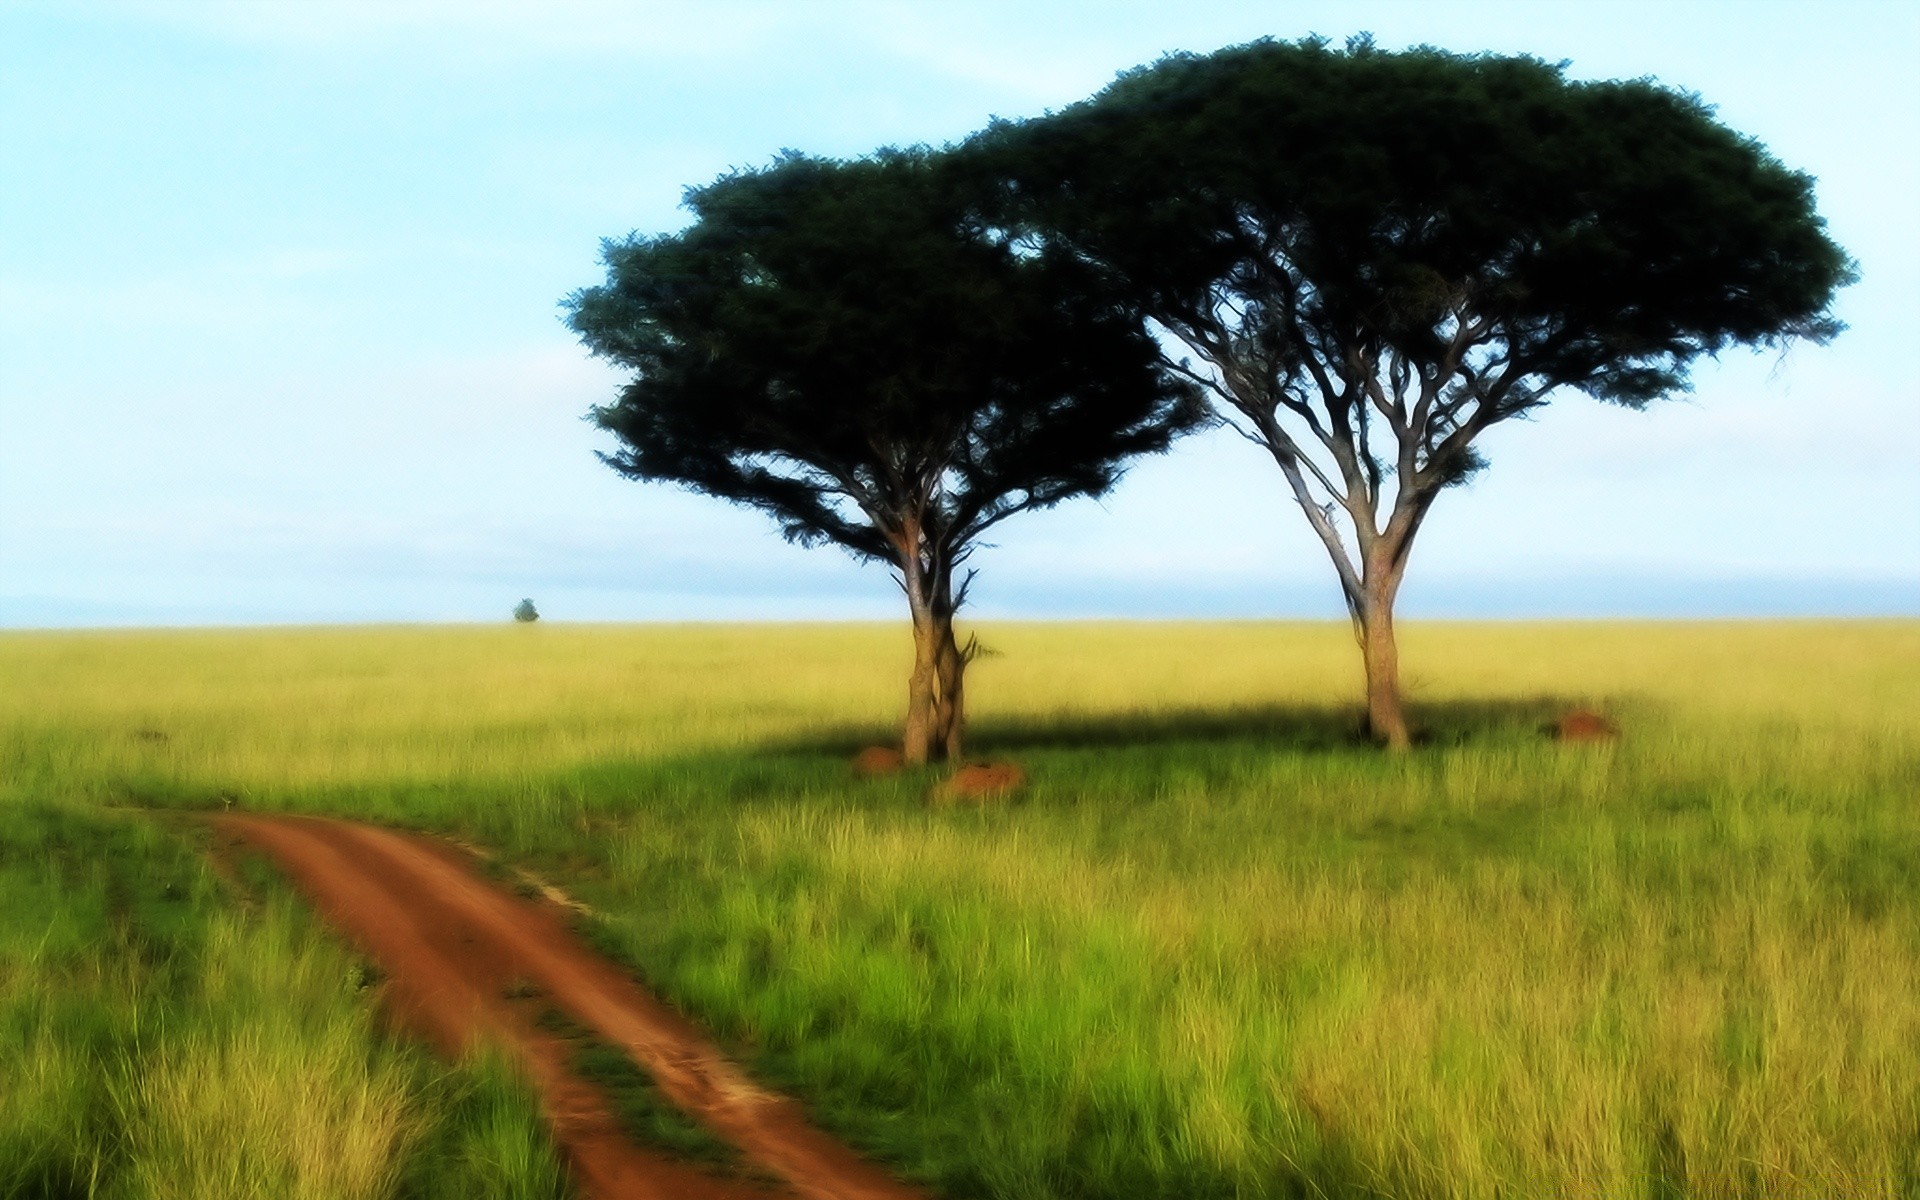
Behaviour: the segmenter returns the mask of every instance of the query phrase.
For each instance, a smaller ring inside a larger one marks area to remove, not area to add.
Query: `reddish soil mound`
[[[883,746],[871,746],[860,751],[852,761],[852,767],[856,775],[864,777],[878,777],[897,773],[905,767],[904,756],[900,750]]]
[[[385,971],[389,1012],[400,1024],[455,1054],[480,1037],[504,1045],[520,1057],[585,1194],[607,1200],[727,1200],[795,1195],[815,1200],[916,1200],[918,1194],[812,1127],[794,1103],[755,1086],[691,1024],[639,987],[624,971],[586,948],[567,925],[563,910],[514,898],[475,877],[460,852],[429,838],[320,818],[227,816],[215,820],[222,834],[251,843],[277,861],[327,918]],[[748,1163],[787,1184],[786,1190],[713,1175],[633,1144],[620,1132],[602,1092],[572,1072],[566,1043],[534,1025],[544,1005],[550,1005],[622,1050],[651,1075],[661,1094],[738,1148]]]
[[[1008,763],[974,764],[961,767],[945,781],[934,788],[930,798],[934,804],[977,804],[1004,797],[1026,784],[1026,775],[1019,766]]]
[[[1562,742],[1603,742],[1617,739],[1620,735],[1618,726],[1603,715],[1588,709],[1574,709],[1563,715],[1555,725],[1555,737]]]

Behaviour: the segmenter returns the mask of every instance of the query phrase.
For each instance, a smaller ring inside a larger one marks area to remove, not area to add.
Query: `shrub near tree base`
[[[1618,726],[1605,716],[1589,709],[1574,709],[1561,716],[1554,728],[1554,734],[1561,742],[1602,742],[1616,740],[1621,735]]]
[[[1005,798],[1026,785],[1026,773],[1017,765],[1009,763],[963,765],[947,779],[935,787],[929,795],[930,802],[937,806],[970,804],[977,805]]]
[[[860,751],[851,762],[855,775],[869,778],[895,774],[904,768],[905,762],[902,752],[891,747],[871,746]]]

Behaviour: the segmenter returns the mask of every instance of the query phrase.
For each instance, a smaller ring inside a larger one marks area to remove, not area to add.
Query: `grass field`
[[[1564,1196],[1649,1197],[1920,1197],[1920,622],[1408,625],[1402,637],[1415,709],[1433,739],[1397,761],[1354,742],[1357,655],[1343,627],[1263,624],[990,626],[969,687],[978,752],[1021,761],[1034,780],[1018,803],[984,811],[929,811],[925,776],[856,783],[844,759],[863,742],[887,739],[904,696],[904,632],[871,626],[433,629],[0,636],[0,773],[13,806],[0,829],[10,901],[0,912],[0,1035],[73,1058],[69,1164],[108,1163],[131,1194],[170,1194],[127,1164],[190,1142],[185,1118],[118,1148],[87,1148],[127,1089],[123,1048],[198,1071],[286,1013],[267,993],[318,987],[306,1039],[355,1047],[327,1085],[335,1109],[379,1082],[396,1125],[378,1173],[315,1195],[406,1195],[407,1165],[475,1121],[446,1096],[512,1093],[497,1073],[461,1092],[370,1032],[351,994],[319,986],[341,963],[257,979],[221,973],[217,948],[180,956],[163,999],[113,975],[123,959],[78,933],[57,970],[34,944],[49,929],[111,927],[110,877],[125,855],[173,855],[194,900],[169,926],[196,947],[266,937],[278,962],[337,953],[277,899],[248,910],[190,868],[173,836],[117,808],[242,807],[336,812],[452,831],[505,850],[600,909],[593,935],[847,1136],[951,1197]],[[1571,702],[1601,704],[1627,729],[1616,746],[1563,748],[1539,737],[1539,725]],[[0,1090],[0,1181],[45,1171],[18,1114]],[[61,1005],[131,1023],[132,1034],[19,1032]],[[56,856],[36,848],[48,821],[92,832]],[[150,1013],[188,1012],[163,1033],[141,1040]]]

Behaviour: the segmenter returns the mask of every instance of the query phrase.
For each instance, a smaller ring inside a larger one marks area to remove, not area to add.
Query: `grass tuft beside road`
[[[257,891],[244,902],[211,874],[189,838],[138,815],[16,799],[0,806],[0,1167],[0,1197],[198,1200],[259,1197],[311,1200],[381,1197],[457,1200],[480,1196],[561,1197],[566,1185],[528,1096],[510,1071],[480,1060],[450,1070],[376,1032],[363,987],[365,971],[276,888]]]

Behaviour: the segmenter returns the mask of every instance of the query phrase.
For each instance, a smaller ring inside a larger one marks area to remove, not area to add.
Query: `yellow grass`
[[[83,785],[137,775],[263,787],[443,778],[545,777],[558,767],[809,737],[823,724],[886,729],[904,704],[905,647],[900,629],[872,625],[582,627],[488,627],[0,634],[0,738],[15,769],[56,768]],[[1745,721],[1895,735],[1913,726],[1920,623],[1890,622],[1410,623],[1402,634],[1408,687],[1415,703],[1541,696],[1654,703],[1684,722]],[[993,722],[1294,704],[1347,706],[1357,686],[1357,657],[1345,625],[1330,623],[1086,623],[983,626],[984,641],[1001,655],[977,663],[969,688],[976,718]]]

